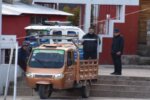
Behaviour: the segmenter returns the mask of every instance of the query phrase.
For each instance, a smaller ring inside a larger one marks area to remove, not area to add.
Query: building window
[[[49,19],[47,17],[37,16],[32,16],[30,20],[31,24],[42,24],[47,20]]]
[[[4,63],[3,61],[4,64],[9,64],[10,57],[11,49],[3,49],[3,57],[4,55],[3,59]],[[16,63],[15,62],[15,49],[13,52],[12,64]]]

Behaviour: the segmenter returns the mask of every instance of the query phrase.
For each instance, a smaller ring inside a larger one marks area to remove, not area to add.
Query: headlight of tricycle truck
[[[64,74],[55,74],[54,77],[54,79],[62,79],[64,76]]]
[[[26,73],[26,77],[30,78],[34,78],[35,76],[35,74],[28,72]]]

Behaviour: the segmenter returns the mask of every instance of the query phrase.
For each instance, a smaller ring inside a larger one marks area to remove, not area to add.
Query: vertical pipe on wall
[[[15,64],[14,77],[14,87],[13,96],[13,100],[16,100],[17,92],[17,73],[18,67],[17,69],[18,61],[18,43],[16,41],[15,46]]]

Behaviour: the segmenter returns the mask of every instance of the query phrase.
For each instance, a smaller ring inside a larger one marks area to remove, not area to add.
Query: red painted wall
[[[134,14],[126,16],[126,18],[125,23],[117,24],[115,24],[115,27],[119,28],[125,40],[125,44],[124,53],[126,55],[132,55],[136,54],[137,48],[137,43],[138,39],[137,41],[138,37],[137,39],[138,31],[138,18],[139,14],[137,13],[135,14]],[[110,53],[111,53],[111,47],[112,39],[110,38],[104,38],[103,41],[103,51],[100,55],[100,63],[103,64],[112,64],[112,61]],[[139,7],[135,7],[127,6],[126,9],[126,14],[139,10]],[[113,7],[108,11],[108,9],[106,6],[103,8],[107,9],[107,12],[112,12],[110,11],[114,12],[115,7],[114,9],[112,9]],[[105,15],[103,14],[99,14],[101,15],[100,18],[101,19],[105,18]],[[101,7],[101,11],[104,11],[101,13],[106,13],[106,10],[102,10],[102,9]],[[113,13],[110,13],[112,14],[113,17]]]
[[[9,35],[17,35],[17,38],[22,37],[24,37],[26,34],[24,28],[25,27],[29,25],[30,24],[30,20],[29,16],[25,15],[21,15],[23,16],[3,16],[2,21],[2,33],[6,35],[6,34]],[[22,43],[23,39],[18,39],[20,45]]]
[[[2,23],[2,33],[6,35],[17,35],[17,39],[18,38],[26,36],[26,33],[24,29],[26,26],[30,25],[30,17],[33,16],[33,15],[21,15],[19,16],[3,16]],[[47,16],[49,20],[54,20],[54,21],[56,20],[65,21],[67,17],[66,16],[50,15],[34,15],[35,16]],[[23,39],[18,39],[20,45],[23,43],[21,42],[25,39],[21,38]]]
[[[52,21],[66,21],[67,20],[67,16],[57,16],[53,15],[49,17],[49,20]]]
[[[137,47],[137,43],[138,27],[138,13],[135,14],[126,16],[126,18],[125,23],[119,24],[115,24],[115,27],[119,28],[121,32],[125,39],[125,45],[124,54],[128,54],[133,55],[131,54],[136,54]],[[3,34],[14,34],[18,36],[16,37],[24,37],[26,34],[24,28],[25,27],[29,25],[30,25],[30,16],[33,16],[31,15],[22,15],[20,16],[3,16],[3,20],[2,29]],[[112,62],[110,54],[111,52],[111,45],[112,39],[110,38],[106,38],[104,39],[103,40],[103,51],[100,55],[100,63],[103,64],[111,64]],[[114,17],[115,15],[115,7],[113,6],[103,6],[101,7],[100,8],[100,14],[99,21],[102,20],[104,20],[106,18],[106,14],[109,13]],[[66,16],[49,16],[49,20],[66,20]],[[139,7],[133,7],[127,6],[126,10],[126,14],[127,13],[133,12],[139,10]],[[21,44],[23,40],[22,38],[19,42]],[[36,16],[40,16],[42,15],[38,15]]]

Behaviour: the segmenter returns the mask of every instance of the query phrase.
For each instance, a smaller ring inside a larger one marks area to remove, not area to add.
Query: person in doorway
[[[83,57],[85,60],[88,59],[97,59],[97,56],[98,52],[97,54],[98,41],[100,44],[100,40],[97,34],[95,34],[94,29],[95,28],[90,27],[89,30],[89,32],[83,36],[83,44],[82,42],[83,46]]]
[[[124,40],[120,33],[119,29],[114,29],[114,36],[112,42],[112,47],[111,52],[112,58],[114,65],[114,72],[110,74],[115,75],[121,75],[122,73],[122,68],[121,57],[123,52],[124,46]]]
[[[24,42],[22,46],[19,50],[18,55],[18,65],[23,69],[21,70],[26,71],[27,64],[27,60],[29,56],[28,44]]]

